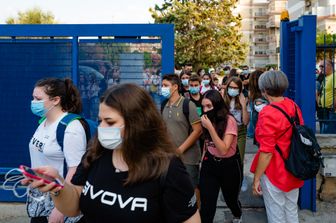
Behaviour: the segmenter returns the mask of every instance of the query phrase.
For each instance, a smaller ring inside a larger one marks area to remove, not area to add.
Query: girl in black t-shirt
[[[98,128],[98,133],[91,143],[87,152],[83,157],[72,180],[72,184],[65,182],[53,167],[46,167],[35,169],[35,171],[57,178],[64,184],[63,188],[55,187],[54,183],[45,185],[40,181],[33,181],[30,186],[37,187],[43,192],[50,192],[57,209],[67,216],[74,216],[82,212],[87,223],[122,222],[142,222],[146,223],[157,222],[185,222],[200,223],[200,217],[197,210],[196,199],[191,182],[183,164],[174,154],[175,149],[168,137],[165,126],[155,105],[144,89],[132,84],[123,84],[114,86],[107,90],[100,100],[99,113],[100,124]],[[29,179],[25,179],[23,183],[29,183]]]

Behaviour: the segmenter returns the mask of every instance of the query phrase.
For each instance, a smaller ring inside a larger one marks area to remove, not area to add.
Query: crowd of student
[[[43,118],[30,143],[30,151],[34,170],[58,179],[62,182],[63,188],[28,178],[22,181],[38,193],[48,193],[42,201],[34,198],[27,204],[32,223],[47,222],[112,222],[161,222],[213,222],[220,189],[225,201],[234,216],[232,222],[242,222],[242,209],[238,194],[248,187],[243,175],[245,149],[247,136],[253,137],[259,149],[251,167],[254,176],[252,190],[255,195],[263,194],[269,222],[298,222],[297,204],[298,188],[303,185],[303,181],[296,179],[285,169],[281,155],[274,149],[277,144],[285,157],[288,156],[291,133],[291,125],[279,110],[267,105],[272,104],[280,107],[291,116],[298,113],[300,121],[303,122],[300,110],[294,102],[282,96],[289,85],[286,75],[280,71],[250,71],[245,66],[240,74],[227,66],[224,70],[225,77],[218,76],[214,70],[192,73],[192,68],[187,67],[179,74],[169,74],[162,77],[161,93],[164,98],[160,113],[146,90],[138,86],[130,84],[122,84],[111,87],[101,97],[99,107],[99,125],[97,134],[90,142],[86,151],[85,129],[79,121],[72,122],[65,130],[63,149],[56,142],[56,128],[61,119],[69,113],[80,113],[81,106],[78,92],[70,80],[50,79],[39,81],[34,88],[32,106],[33,113]]]

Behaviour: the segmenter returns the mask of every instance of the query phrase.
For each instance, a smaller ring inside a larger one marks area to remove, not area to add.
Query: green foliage
[[[44,12],[39,8],[36,7],[28,10],[24,12],[18,12],[18,13],[17,17],[10,17],[6,20],[6,24],[53,24],[57,23],[54,16],[51,12]]]
[[[323,58],[331,59],[335,52],[336,39],[336,35],[320,31],[318,31],[317,34],[316,39],[316,43],[317,47],[316,54],[317,61],[320,60],[325,59]],[[335,45],[334,46],[329,48],[327,47],[331,45]]]
[[[267,64],[265,67],[266,70],[268,70],[272,68],[275,70],[276,70],[278,69],[278,65],[276,64]]]
[[[327,44],[331,44],[333,43],[333,36],[335,36],[335,35],[324,32],[318,31],[317,33],[316,40],[316,44],[319,45],[323,45],[324,43]],[[336,42],[336,38],[334,41],[335,42]]]
[[[152,63],[151,54],[150,52],[144,52],[145,67],[145,68],[149,68],[152,67]]]
[[[156,23],[173,23],[175,26],[175,63],[178,64],[192,63],[196,69],[203,67],[212,67],[224,63],[230,63],[234,65],[241,64],[245,59],[248,45],[241,42],[242,35],[238,32],[241,24],[241,15],[235,16],[231,13],[235,6],[236,0],[185,0],[166,0],[162,7],[156,6],[150,9],[150,11]]]

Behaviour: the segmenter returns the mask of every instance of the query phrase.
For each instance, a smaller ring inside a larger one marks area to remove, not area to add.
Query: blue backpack
[[[68,124],[75,120],[79,120],[85,131],[87,144],[89,141],[96,133],[98,125],[95,121],[88,119],[86,119],[81,116],[77,114],[72,113],[68,113],[65,117],[62,118],[57,127],[56,132],[56,139],[61,148],[62,153],[63,152],[63,148],[64,140],[65,130]],[[67,165],[65,159],[64,160],[63,177],[65,177],[67,173]],[[41,124],[46,118],[44,117],[39,120],[39,124]]]
[[[65,117],[64,116],[57,126],[56,135],[56,139],[61,148],[62,152],[63,150],[63,146],[65,130],[68,124],[75,120],[79,120],[82,125],[84,129],[86,134],[86,138],[87,142],[96,134],[98,124],[94,121],[89,119],[86,119],[81,116],[77,114],[72,113],[68,113]]]

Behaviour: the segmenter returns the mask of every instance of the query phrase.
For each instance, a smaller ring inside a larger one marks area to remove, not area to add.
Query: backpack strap
[[[287,118],[291,125],[292,126],[294,125],[294,121],[293,118],[290,117],[283,109],[276,105],[271,104],[269,105],[278,110]],[[285,159],[282,152],[277,144],[276,143],[275,148],[278,152],[282,158],[284,161]],[[288,129],[279,137],[280,139],[288,130]]]
[[[168,102],[168,99],[166,99],[162,101],[161,104],[161,115],[163,112],[164,108]]]
[[[56,132],[56,137],[57,143],[60,145],[62,153],[64,149],[64,142],[65,130],[68,125],[73,121],[76,120],[80,121],[80,122],[83,127],[85,131],[86,137],[87,142],[89,142],[91,134],[89,125],[85,119],[79,115],[77,114],[72,113],[68,113],[67,115],[62,118],[57,127]],[[67,164],[65,158],[64,160],[63,177],[65,177],[67,173]]]
[[[185,115],[186,119],[188,122],[189,124],[189,106],[190,100],[188,98],[184,98],[183,103],[183,108],[182,106],[184,117]]]
[[[61,148],[62,152],[63,151],[64,141],[65,130],[68,124],[74,120],[78,120],[81,119],[81,116],[77,114],[69,113],[67,115],[62,118],[57,127],[56,134],[56,139]]]
[[[269,105],[277,109],[278,110],[287,118],[291,125],[291,127],[293,127],[298,119],[298,115],[296,105],[295,108],[295,115],[296,115],[295,119],[290,117],[285,111],[278,106],[276,105],[271,104]],[[284,157],[282,152],[277,144],[276,143],[275,148],[285,162],[286,159]],[[288,131],[290,127],[279,137],[280,138]]]
[[[188,128],[188,133],[189,135],[192,131],[192,127],[189,120],[189,106],[190,100],[188,98],[184,98],[183,103],[183,108],[182,106],[184,116],[185,116],[187,122],[189,127]]]
[[[288,115],[283,109],[276,105],[272,104],[269,105],[272,106],[274,108],[275,108],[281,112],[288,120],[291,124],[291,125],[295,125],[295,120]],[[296,114],[297,116],[297,112],[296,110]]]

